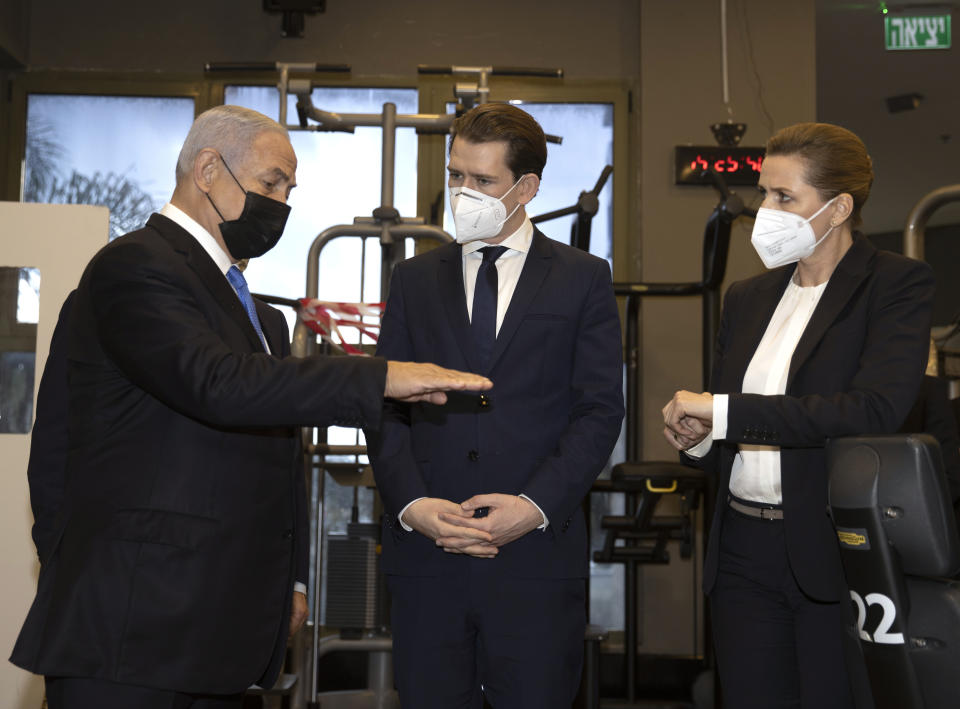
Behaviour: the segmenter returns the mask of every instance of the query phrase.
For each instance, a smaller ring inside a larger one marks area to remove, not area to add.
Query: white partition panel
[[[82,205],[53,205],[0,202],[0,266],[37,268],[40,272],[40,304],[36,346],[36,368],[34,400],[60,308],[67,295],[76,285],[87,262],[98,249],[107,243],[109,213],[108,208]],[[35,592],[38,564],[30,533],[33,522],[26,475],[30,441],[30,434],[0,433],[0,599],[0,706],[11,709],[40,709],[42,698],[42,681],[6,662]]]

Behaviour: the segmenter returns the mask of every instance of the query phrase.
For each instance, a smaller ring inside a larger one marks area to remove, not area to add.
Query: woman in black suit
[[[928,265],[876,249],[856,229],[874,176],[864,144],[851,131],[828,124],[805,123],[785,128],[770,138],[758,185],[764,195],[751,240],[769,271],[731,286],[725,299],[710,394],[678,391],[664,408],[665,436],[686,458],[718,474],[718,503],[705,560],[704,586],[710,600],[720,676],[726,705],[732,709],[790,707],[825,709],[854,706],[849,678],[864,675],[842,640],[849,596],[844,582],[837,539],[827,512],[825,441],[834,436],[895,432],[916,400],[926,361],[934,282]]]

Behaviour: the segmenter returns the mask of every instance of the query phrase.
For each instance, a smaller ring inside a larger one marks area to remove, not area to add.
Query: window
[[[382,132],[378,127],[361,127],[350,133],[292,131],[291,141],[298,157],[297,178],[298,186],[290,196],[291,213],[283,237],[277,246],[264,256],[252,261],[245,274],[253,292],[294,298],[304,296],[308,250],[314,238],[330,226],[353,223],[354,217],[369,216],[380,203]],[[346,237],[331,241],[320,255],[319,297],[326,300],[378,302],[386,296],[380,294],[380,249],[378,240]],[[325,110],[341,113],[380,113],[385,102],[395,103],[398,113],[417,113],[417,93],[415,89],[377,88],[316,88],[312,94],[314,105]],[[404,217],[416,216],[417,136],[412,128],[401,128],[396,131],[395,206]],[[225,90],[225,103],[252,108],[276,119],[278,115],[278,91],[273,87],[229,86]],[[288,95],[288,120],[296,120],[295,97]],[[412,243],[406,247],[412,253]]]
[[[29,433],[32,427],[37,327],[39,304],[40,272],[35,268],[0,267],[0,433]]]
[[[190,98],[32,94],[28,97],[25,165],[23,201],[32,202],[104,205],[110,209],[110,239],[143,226],[149,216],[169,199],[175,184],[175,167],[180,148],[194,118],[194,101]]]

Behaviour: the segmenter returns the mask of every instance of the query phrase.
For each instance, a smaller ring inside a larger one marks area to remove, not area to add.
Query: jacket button
[[[283,532],[282,538],[285,539],[291,539],[293,536],[293,531],[292,529],[288,529]]]
[[[490,406],[490,401],[485,394],[481,394],[479,398],[478,404],[479,408],[486,408]]]
[[[477,461],[479,458],[479,453],[475,450],[470,450],[467,456],[469,460],[473,461]]]

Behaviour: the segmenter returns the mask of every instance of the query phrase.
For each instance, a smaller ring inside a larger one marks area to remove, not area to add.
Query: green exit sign
[[[951,15],[923,15],[919,16],[895,15],[887,14],[885,18],[885,38],[887,50],[904,50],[949,49],[951,45]]]

